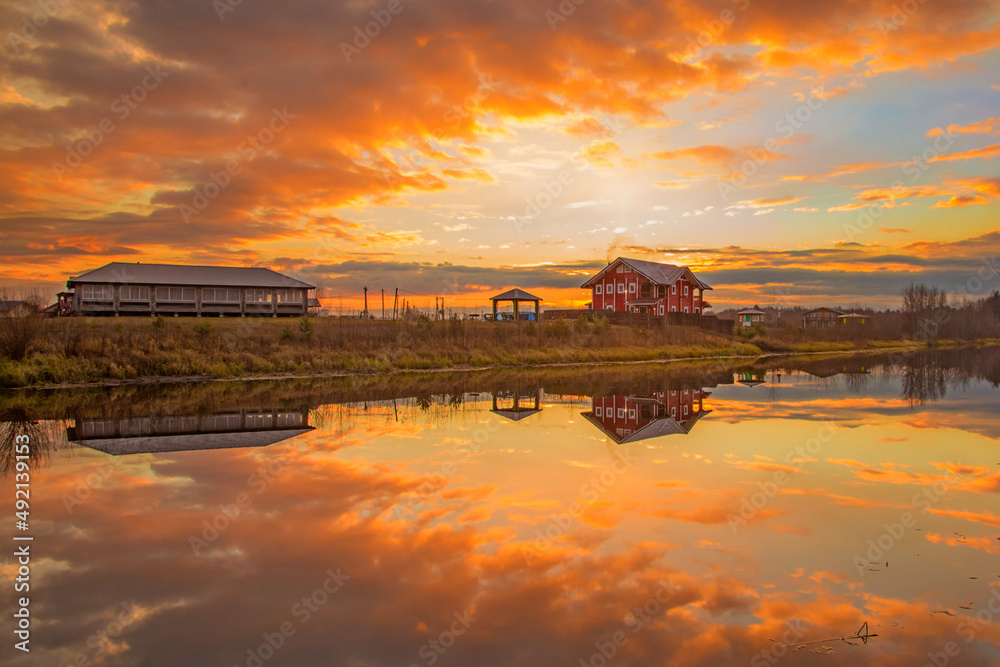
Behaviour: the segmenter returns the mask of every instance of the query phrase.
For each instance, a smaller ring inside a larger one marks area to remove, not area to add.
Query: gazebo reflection
[[[519,421],[541,411],[540,389],[527,391],[515,390],[497,391],[492,394],[492,412],[513,421]]]

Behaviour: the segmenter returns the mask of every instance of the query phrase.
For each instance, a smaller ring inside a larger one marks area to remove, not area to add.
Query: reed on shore
[[[408,370],[478,368],[482,367],[760,355],[768,351],[835,351],[905,344],[905,341],[835,341],[813,340],[783,342],[765,337],[726,336],[694,328],[674,327],[614,326],[605,320],[504,323],[419,319],[407,321],[391,321],[336,318],[73,318],[48,319],[22,359],[0,358],[0,387],[18,387],[185,377],[230,378],[331,373],[372,373]]]

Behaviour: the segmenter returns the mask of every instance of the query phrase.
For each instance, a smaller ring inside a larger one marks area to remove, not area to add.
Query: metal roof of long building
[[[216,449],[264,447],[316,430],[312,426],[299,429],[290,429],[171,435],[147,435],[135,437],[126,437],[69,439],[74,435],[68,432],[68,441],[113,455],[122,455],[146,453],[159,453]]]
[[[67,282],[68,286],[74,283],[104,283],[119,284],[220,286],[229,287],[307,288],[311,289],[315,286],[264,267],[231,267],[112,262],[106,265],[86,272],[78,276],[69,278]]]

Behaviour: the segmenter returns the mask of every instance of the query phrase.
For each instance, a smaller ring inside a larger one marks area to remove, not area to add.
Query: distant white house
[[[751,327],[759,324],[763,324],[763,320],[765,313],[756,306],[754,308],[742,310],[737,313],[738,319],[741,327]]]
[[[0,302],[0,316],[19,316],[26,315],[37,310],[35,306],[28,302],[21,300],[5,300]]]

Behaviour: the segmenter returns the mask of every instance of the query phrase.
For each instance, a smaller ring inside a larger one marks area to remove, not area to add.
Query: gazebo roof
[[[493,302],[511,300],[540,302],[541,298],[530,294],[518,288],[515,288],[496,296],[490,298]]]
[[[538,413],[542,411],[540,409],[530,408],[522,408],[524,409],[510,410],[491,410],[491,412],[516,422]]]

